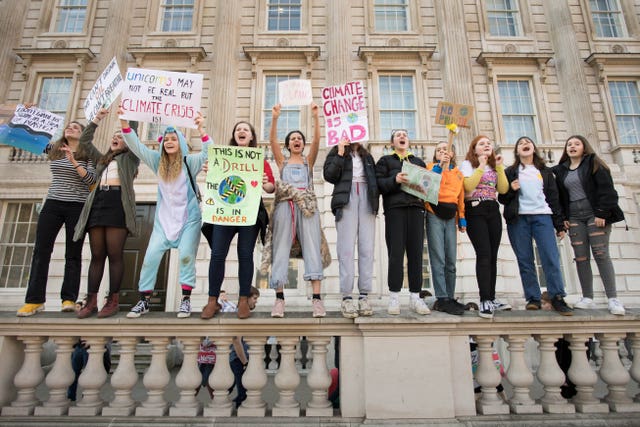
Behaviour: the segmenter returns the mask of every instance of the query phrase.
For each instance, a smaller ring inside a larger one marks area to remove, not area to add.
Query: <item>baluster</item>
[[[34,414],[34,408],[40,403],[35,395],[37,386],[41,383],[44,378],[44,372],[40,364],[42,345],[45,341],[43,337],[18,337],[18,340],[24,342],[24,359],[21,367],[14,378],[14,384],[17,389],[17,398],[8,406],[3,407],[2,412],[2,416],[27,416]]]
[[[197,365],[197,357],[201,340],[197,337],[195,338],[185,338],[180,340],[183,345],[183,360],[181,368],[175,379],[176,385],[180,390],[179,400],[170,409],[169,416],[197,416],[200,412],[200,405],[195,396],[195,391],[201,383],[202,377]]]
[[[333,416],[333,408],[331,403],[328,399],[328,389],[331,384],[331,377],[327,365],[327,346],[330,342],[330,337],[311,337],[307,339],[311,343],[312,359],[312,365],[307,377],[307,383],[312,391],[312,396],[307,406],[306,412],[306,416]]]
[[[74,338],[70,337],[57,337],[53,339],[56,345],[56,359],[50,372],[46,377],[45,382],[49,390],[49,399],[41,406],[35,408],[34,416],[59,416],[67,414],[70,405],[70,401],[67,397],[67,388],[73,383],[75,375],[71,365],[71,355],[73,348]]]
[[[477,344],[479,359],[476,374],[476,380],[481,387],[481,395],[476,404],[476,408],[479,413],[484,415],[495,414],[509,414],[509,408],[498,395],[496,388],[500,383],[501,377],[493,359],[493,349],[492,345],[496,338],[495,336],[476,336],[475,340]]]
[[[215,340],[216,346],[216,362],[213,370],[209,378],[209,384],[214,391],[214,396],[211,402],[204,410],[204,417],[227,417],[231,416],[233,408],[233,404],[229,396],[229,389],[234,385],[234,376],[231,370],[229,362],[230,347],[232,340],[231,338],[219,338]]]
[[[115,396],[108,407],[103,408],[102,416],[129,416],[133,414],[137,403],[132,398],[132,390],[138,381],[138,374],[135,365],[135,357],[137,338],[120,338],[118,341],[120,347],[119,354],[119,362],[117,367],[111,378],[111,385],[114,391]]]
[[[514,394],[509,403],[510,408],[512,412],[517,414],[534,413],[542,413],[542,406],[538,404],[530,397],[530,388],[534,378],[525,361],[524,355],[525,347],[525,342],[529,339],[529,335],[511,335],[507,337],[511,359],[509,368],[507,371],[507,377],[509,381],[514,387]]]
[[[266,412],[266,404],[262,398],[262,391],[267,383],[267,377],[263,362],[264,354],[264,345],[266,341],[265,337],[249,337],[244,340],[249,346],[248,353],[249,359],[247,368],[244,373],[242,379],[242,383],[247,391],[247,398],[238,409],[237,416],[259,416],[264,417]]]
[[[136,407],[135,416],[164,416],[167,411],[167,404],[163,395],[166,387],[169,383],[170,379],[170,374],[166,363],[167,347],[169,339],[165,337],[163,338],[152,338],[147,340],[152,344],[151,355],[152,353],[150,365],[143,378],[143,383],[147,391],[148,397],[146,401],[142,402],[142,406]]]
[[[611,411],[618,412],[629,412],[640,411],[640,404],[634,403],[632,399],[627,396],[626,392],[627,384],[630,379],[630,375],[624,367],[619,357],[618,350],[618,341],[624,337],[624,334],[606,333],[608,334],[597,334],[603,355],[603,361],[600,370],[600,378],[607,384],[609,392],[604,399],[609,405]]]
[[[539,344],[540,358],[540,365],[537,373],[537,377],[544,387],[545,393],[541,400],[542,406],[545,412],[552,413],[575,413],[575,407],[571,405],[562,397],[560,387],[565,383],[565,376],[558,364],[555,355],[556,348],[554,344],[560,336],[546,335],[534,335]]]
[[[107,373],[104,367],[105,337],[90,337],[86,340],[88,347],[88,358],[87,363],[78,379],[78,386],[82,388],[82,398],[77,402],[75,407],[69,408],[69,416],[94,416],[100,414],[103,405],[103,401],[100,397],[100,390],[106,381],[107,377]]]
[[[307,337],[302,336],[300,340],[299,346],[300,356],[299,362],[301,370],[305,370],[309,369],[308,363],[309,363],[308,355],[308,351],[309,347]]]
[[[568,338],[570,342],[571,358],[571,364],[568,372],[568,376],[572,383],[575,384],[577,394],[571,400],[578,412],[585,413],[604,413],[609,412],[609,408],[607,404],[603,403],[598,399],[594,397],[594,387],[597,383],[598,379],[597,375],[591,367],[587,356],[586,345],[591,335],[583,334],[570,334]]]
[[[300,405],[295,399],[295,392],[300,382],[300,376],[295,365],[296,344],[298,343],[298,337],[287,337],[285,338],[278,338],[280,349],[281,362],[277,373],[275,377],[275,384],[279,390],[279,399],[272,410],[272,415],[276,417],[280,416],[295,417],[300,417]]]
[[[633,358],[631,367],[629,371],[631,378],[635,381],[637,385],[640,385],[640,333],[633,333],[628,335],[631,342],[631,346],[633,353]],[[640,392],[636,396],[635,394],[634,402],[640,403]]]

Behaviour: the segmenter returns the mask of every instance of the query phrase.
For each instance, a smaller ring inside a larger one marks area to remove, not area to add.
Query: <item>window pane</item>
[[[301,0],[269,0],[267,14],[268,12],[268,31],[297,31],[301,30]]]
[[[37,214],[35,210],[35,202],[7,202],[5,214],[1,224],[2,230],[0,241],[0,270],[2,274],[0,278],[0,288],[13,287],[27,287],[28,278],[35,239],[35,230],[37,223]]]
[[[487,18],[489,26],[489,33],[494,36],[509,37],[517,36],[521,34],[520,27],[520,14],[518,7],[517,0],[487,0]]]
[[[379,80],[380,102],[380,125],[381,133],[380,138],[383,139],[390,137],[392,129],[408,129],[410,139],[417,139],[417,128],[416,119],[417,115],[415,97],[415,93],[413,76],[380,76]]]
[[[618,0],[590,0],[590,4],[592,17],[597,36],[602,37],[621,37],[625,36],[624,29],[622,11]]]
[[[163,4],[162,29],[163,32],[186,32],[192,30],[194,7],[194,0],[164,0]]]
[[[514,144],[517,139],[522,136],[527,136],[536,141],[538,141],[535,123],[536,119],[531,94],[529,81],[504,80],[498,82],[502,122],[505,133],[505,139],[504,143]]]
[[[87,0],[60,0],[59,3],[57,17],[55,27],[55,32],[68,33],[80,33],[83,31],[87,8]]]
[[[265,89],[263,109],[263,122],[264,124],[262,134],[264,140],[268,140],[272,119],[271,108],[278,103],[278,88],[279,82],[294,79],[300,79],[299,74],[283,74],[281,75],[273,75],[265,77]],[[283,106],[278,121],[278,139],[283,142],[286,135],[289,131],[300,129],[300,108],[297,106]]]
[[[614,111],[616,118],[616,123],[618,134],[620,144],[640,144],[640,97],[637,81],[609,81],[609,87]]]
[[[46,77],[42,79],[42,83],[38,100],[38,107],[52,112],[65,118],[70,99],[71,99],[72,85],[72,78],[68,77]],[[52,139],[55,140],[61,136],[63,129],[60,127]]]
[[[408,31],[408,6],[406,0],[375,0],[374,5],[374,9],[375,27],[376,31],[389,32]]]

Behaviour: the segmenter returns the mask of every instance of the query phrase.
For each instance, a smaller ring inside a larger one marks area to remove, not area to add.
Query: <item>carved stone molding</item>
[[[262,60],[266,59],[301,60],[306,64],[305,71],[307,78],[311,78],[311,65],[315,59],[319,58],[321,50],[319,46],[279,46],[283,39],[280,39],[277,46],[247,46],[243,47],[244,55],[251,61],[252,67],[252,77],[255,78],[257,74],[257,64]]]
[[[60,58],[68,58],[75,57],[77,70],[73,71],[77,74],[82,72],[85,64],[92,60],[96,56],[94,52],[87,48],[53,48],[51,49],[27,48],[17,49],[14,51],[22,60],[23,67],[21,72],[24,79],[27,78],[31,65],[38,60],[55,60],[60,63]]]
[[[599,81],[604,82],[606,75],[606,67],[610,65],[621,65],[635,67],[636,71],[640,65],[640,53],[593,53],[585,59],[585,62],[590,65],[596,70]]]
[[[158,58],[181,57],[188,61],[188,68],[191,69],[198,63],[207,57],[207,54],[203,47],[168,47],[127,48],[128,52],[133,56],[137,67],[142,67],[145,58],[152,57]],[[169,44],[172,39],[169,39],[164,43]]]
[[[383,60],[418,60],[423,69],[421,74],[426,80],[427,74],[426,66],[429,60],[432,56],[436,47],[432,45],[427,45],[423,46],[361,46],[358,50],[358,55],[367,65],[368,78],[372,78],[372,65]]]
[[[507,65],[524,64],[535,65],[540,71],[540,79],[543,84],[546,79],[546,70],[547,64],[553,57],[553,52],[546,51],[544,52],[525,53],[519,52],[483,52],[476,58],[476,62],[486,67],[489,80],[492,81],[494,77],[494,67],[497,65]]]

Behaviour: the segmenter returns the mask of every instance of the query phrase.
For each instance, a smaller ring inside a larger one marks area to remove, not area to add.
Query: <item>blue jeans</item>
[[[431,276],[434,288],[436,298],[454,298],[456,279],[457,243],[457,236],[456,217],[446,220],[440,218],[431,212],[427,212],[426,221],[426,228],[428,247],[429,260],[432,272]]]
[[[254,272],[254,266],[253,255],[256,242],[259,231],[259,225],[247,226],[229,226],[214,224],[212,228],[212,252],[209,269],[209,296],[218,296],[225,276],[225,262],[234,235],[238,234],[237,245],[239,288],[239,296],[249,296]]]
[[[553,298],[557,295],[564,297],[566,294],[560,268],[560,257],[556,241],[555,230],[552,222],[551,215],[542,214],[538,215],[519,215],[515,223],[507,224],[508,235],[517,260],[526,301],[541,300],[541,293],[536,270],[533,246],[532,242],[535,239],[543,271],[545,275],[549,297]]]

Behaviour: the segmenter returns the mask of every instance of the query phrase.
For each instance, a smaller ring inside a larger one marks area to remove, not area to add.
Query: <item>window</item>
[[[410,139],[417,139],[417,129],[416,118],[417,116],[414,83],[414,76],[390,75],[379,77],[380,117],[380,138],[385,139],[389,138],[393,129],[407,129]]]
[[[267,8],[268,18],[268,22],[267,26],[269,31],[301,31],[301,18],[302,0],[269,0]]]
[[[640,96],[638,86],[638,81],[609,81],[609,88],[611,96],[619,140],[619,144],[640,144]]]
[[[521,29],[520,14],[518,7],[518,0],[487,0],[486,9],[489,31],[492,36],[505,37],[512,37],[522,35]]]
[[[2,232],[0,240],[0,288],[23,288],[27,286],[36,233],[37,219],[36,202],[10,202],[5,204],[4,218],[2,222]]]
[[[517,139],[522,136],[528,136],[534,141],[538,141],[538,136],[535,125],[536,117],[534,110],[531,93],[530,82],[527,80],[504,80],[498,82],[499,98],[499,102],[501,110],[501,115],[504,132],[505,143],[514,144]]]
[[[539,281],[540,287],[547,288],[546,276],[543,268],[541,259],[540,255],[540,251],[538,247],[534,241],[534,260],[536,271],[537,276]],[[559,263],[561,276],[564,283],[566,283],[565,276],[565,272],[564,263],[562,259],[562,254],[564,251],[564,242],[558,242],[558,251],[560,254],[560,261]]]
[[[38,101],[38,106],[43,109],[50,111],[63,117],[66,117],[69,104],[72,92],[72,77],[44,77],[41,81],[41,86]],[[62,126],[53,136],[54,141],[62,135],[63,130]]]
[[[597,37],[623,37],[626,35],[624,29],[624,20],[622,11],[620,5],[619,0],[590,0],[591,14]]]
[[[375,0],[374,4],[375,26],[376,31],[387,32],[393,32],[408,31],[408,6],[406,0]]]
[[[279,82],[291,79],[300,79],[300,74],[279,74],[265,77],[265,92],[263,108],[263,123],[264,123],[262,135],[264,140],[268,140],[272,120],[271,111],[272,107],[278,103],[278,86]],[[300,108],[297,106],[283,106],[278,121],[278,139],[282,141],[288,132],[292,130],[300,129]]]
[[[159,137],[163,135],[168,125],[164,125],[156,123],[147,123],[146,130],[146,140],[150,140],[157,141]]]
[[[194,0],[163,0],[161,7],[162,9],[162,18],[161,31],[166,32],[187,32],[192,31],[193,18],[194,14]]]
[[[55,32],[64,33],[82,33],[84,29],[84,25],[87,12],[87,6],[88,0],[60,0],[58,7],[57,16],[55,24]]]

